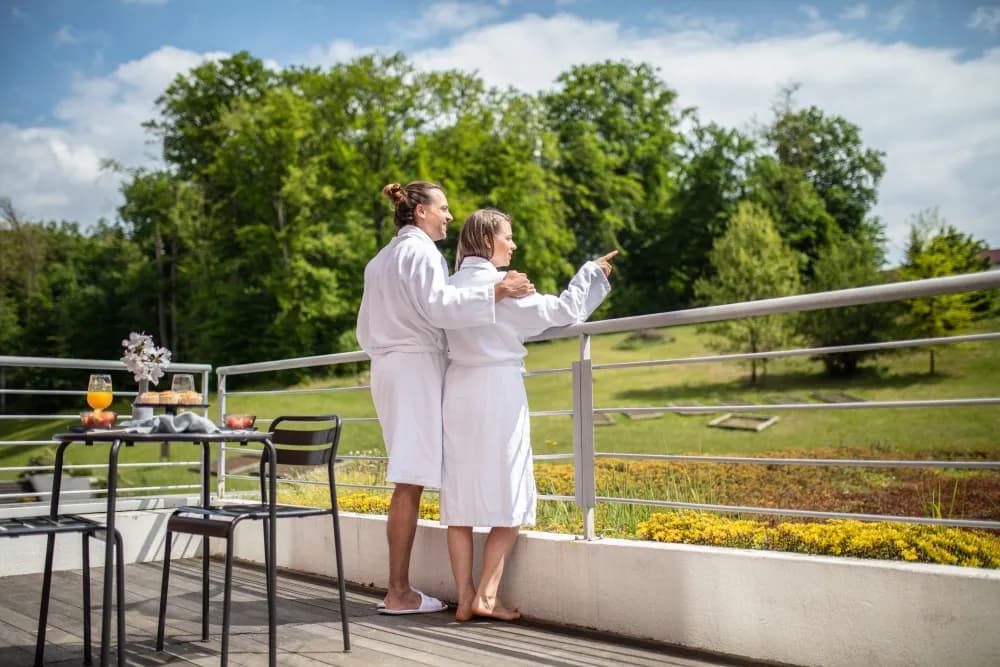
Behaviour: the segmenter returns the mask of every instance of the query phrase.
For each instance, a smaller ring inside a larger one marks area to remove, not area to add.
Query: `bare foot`
[[[471,611],[473,615],[501,620],[510,621],[518,619],[521,615],[518,608],[507,608],[502,605],[498,599],[491,602],[482,598],[477,597],[473,602],[471,606]]]
[[[475,614],[473,611],[472,601],[471,599],[465,602],[459,601],[457,605],[455,616],[456,621],[461,622],[465,622],[471,620]]]

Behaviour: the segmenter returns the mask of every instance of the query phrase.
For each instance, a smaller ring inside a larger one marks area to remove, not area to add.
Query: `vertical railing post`
[[[583,538],[590,541],[595,538],[594,514],[596,506],[593,403],[592,365],[590,355],[590,336],[585,334],[580,336],[580,359],[572,364],[573,383],[573,419],[574,431],[573,446],[574,456],[575,502],[581,509],[583,521]]]
[[[220,442],[218,446],[217,481],[217,495],[221,500],[225,494],[226,464],[226,443]],[[225,426],[224,417],[226,409],[226,375],[220,371],[217,371],[217,388],[218,424]]]

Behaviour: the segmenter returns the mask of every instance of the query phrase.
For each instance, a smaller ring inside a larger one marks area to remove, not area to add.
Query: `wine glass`
[[[110,405],[113,398],[111,376],[107,374],[91,374],[89,380],[87,394],[87,401],[90,407],[98,414]]]
[[[177,393],[192,392],[194,391],[194,377],[190,374],[173,374],[172,381],[171,390]]]

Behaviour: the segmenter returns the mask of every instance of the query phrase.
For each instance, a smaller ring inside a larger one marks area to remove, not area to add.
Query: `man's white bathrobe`
[[[387,481],[427,486],[439,486],[442,463],[442,384],[446,365],[444,328],[486,325],[494,322],[494,288],[492,283],[466,288],[449,286],[446,261],[431,238],[416,226],[408,225],[367,264],[364,275],[364,287],[356,331],[358,342],[371,358],[371,391],[389,459]]]
[[[536,504],[528,409],[523,377],[524,339],[553,327],[585,321],[611,290],[609,282],[596,263],[587,261],[560,296],[536,294],[520,299],[507,299],[496,305],[496,324],[446,331],[449,363],[446,375],[443,411],[444,435],[444,458],[440,500],[441,524],[459,526],[517,526],[534,524]],[[467,288],[494,284],[504,276],[488,260],[469,256],[449,281],[454,286]]]

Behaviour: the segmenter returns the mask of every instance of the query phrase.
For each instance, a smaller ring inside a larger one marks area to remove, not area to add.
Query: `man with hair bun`
[[[507,297],[521,297],[535,292],[524,273],[510,272],[497,284],[460,288],[449,285],[447,263],[435,244],[446,237],[448,224],[453,220],[443,188],[435,183],[416,181],[403,186],[396,182],[385,186],[382,193],[393,203],[397,234],[367,265],[364,274],[364,288],[357,324],[357,341],[371,358],[371,392],[389,459],[387,480],[395,484],[388,515],[389,578],[386,597],[377,610],[385,614],[409,614],[442,611],[447,605],[409,586],[409,566],[423,487],[441,485],[443,437],[441,410],[446,359],[444,329],[458,329],[495,323],[495,304]]]

